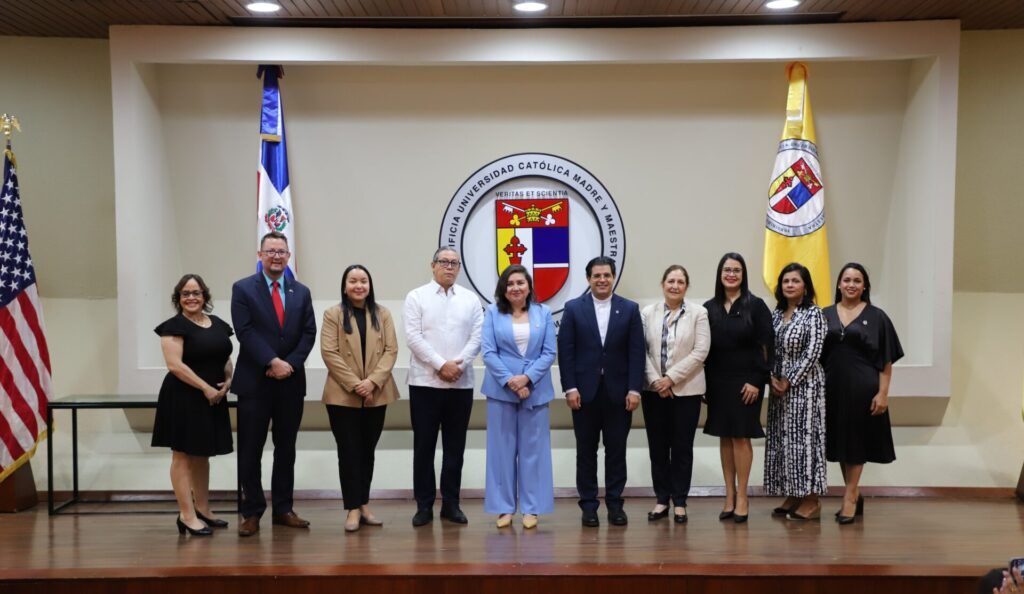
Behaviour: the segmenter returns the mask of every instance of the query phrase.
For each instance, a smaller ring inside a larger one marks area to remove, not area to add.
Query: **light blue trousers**
[[[548,405],[527,409],[523,405],[487,398],[487,433],[485,511],[490,514],[511,514],[516,512],[518,503],[519,510],[524,514],[546,514],[554,512],[553,472],[552,468],[549,411]]]

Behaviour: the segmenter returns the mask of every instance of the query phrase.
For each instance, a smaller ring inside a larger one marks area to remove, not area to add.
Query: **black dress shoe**
[[[582,526],[587,527],[599,527],[600,523],[596,511],[586,511],[586,510],[582,512],[581,522]]]
[[[652,511],[648,512],[647,516],[647,520],[651,522],[666,518],[669,512],[667,507],[659,512]]]
[[[610,524],[617,526],[623,526],[628,524],[628,518],[624,510],[620,509],[614,510],[608,510],[608,520]]]
[[[738,524],[747,523],[749,514],[744,514],[742,515],[734,513],[733,517],[733,521]]]
[[[688,522],[688,515],[684,513],[685,514],[675,514],[674,512],[673,517],[675,524],[684,524]]]
[[[415,527],[423,526],[432,522],[433,518],[433,513],[431,509],[427,508],[417,510],[412,519],[412,525]]]
[[[454,523],[461,524],[468,524],[468,519],[462,511],[457,505],[453,505],[449,506],[442,506],[440,514],[440,517]]]
[[[721,521],[727,520],[733,518],[735,514],[734,510],[727,511],[722,511],[717,518]]]
[[[205,516],[200,512],[196,510],[196,515],[198,519],[206,524],[212,528],[225,528],[229,526],[228,522],[220,519],[211,519]]]

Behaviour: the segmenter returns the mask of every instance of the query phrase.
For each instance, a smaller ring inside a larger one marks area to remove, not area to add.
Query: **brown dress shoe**
[[[308,528],[310,524],[309,522],[299,517],[293,511],[282,515],[274,515],[272,518],[272,523],[276,525],[281,525],[296,528]]]
[[[245,537],[255,535],[259,530],[259,523],[260,519],[257,515],[253,517],[243,518],[243,519],[239,526],[238,532],[239,536]]]

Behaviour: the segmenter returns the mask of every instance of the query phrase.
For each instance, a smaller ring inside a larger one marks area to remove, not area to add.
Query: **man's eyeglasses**
[[[433,262],[444,268],[458,268],[461,263],[459,260],[438,259]]]
[[[285,250],[263,250],[262,253],[267,256],[272,257],[285,257],[289,255],[289,251]]]

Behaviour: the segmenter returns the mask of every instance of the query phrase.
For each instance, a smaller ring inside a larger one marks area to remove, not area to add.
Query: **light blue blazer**
[[[550,309],[543,304],[531,303],[528,311],[530,330],[530,336],[525,356],[521,355],[515,342],[511,314],[501,314],[494,303],[487,308],[482,329],[482,353],[486,370],[481,392],[492,399],[523,404],[527,409],[546,404],[554,398],[554,391],[550,373],[550,369],[556,357],[556,334]],[[529,397],[523,401],[505,385],[512,376],[526,374],[531,380]]]

